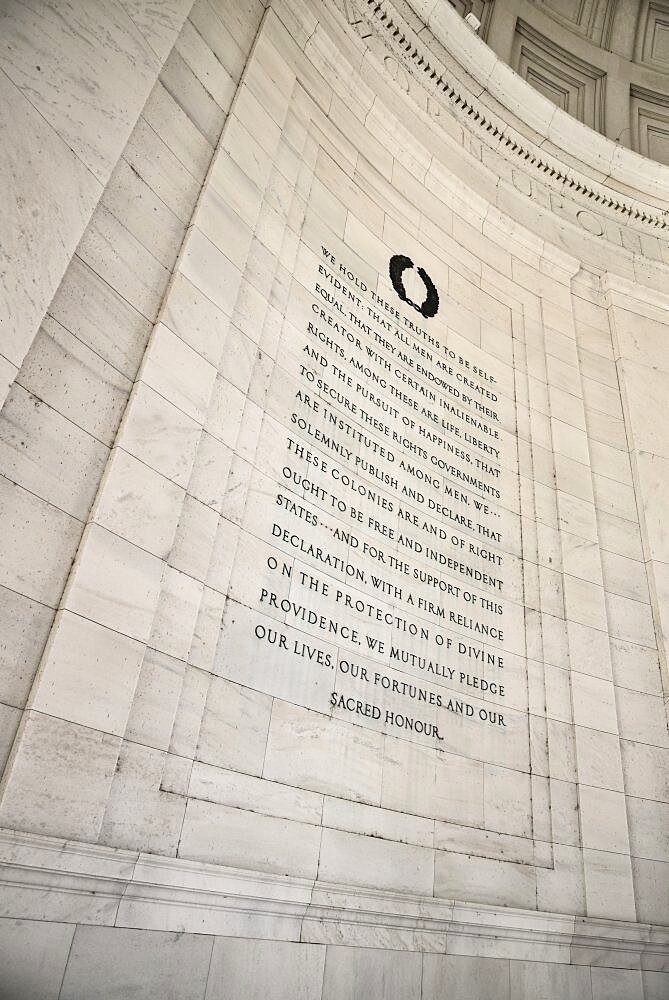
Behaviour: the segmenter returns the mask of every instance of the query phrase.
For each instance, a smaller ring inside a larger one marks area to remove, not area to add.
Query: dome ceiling
[[[607,137],[652,159],[669,165],[669,0],[447,0],[462,15],[472,12],[481,23],[479,34],[497,54],[534,87],[563,110]]]

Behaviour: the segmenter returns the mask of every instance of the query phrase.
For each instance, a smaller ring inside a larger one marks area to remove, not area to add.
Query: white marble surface
[[[35,495],[49,501],[57,508],[83,522],[94,498],[95,490],[108,456],[108,450],[99,442],[47,405],[43,405],[34,395],[15,382],[8,395],[4,409],[4,418],[0,432],[0,452],[3,467],[8,478],[18,483]],[[62,462],[72,466],[72,473],[65,478],[62,474]]]
[[[68,276],[70,280],[62,282],[49,307],[49,315],[83,343],[89,345],[92,351],[127,378],[133,380],[145,349],[151,329],[149,321],[78,256],[74,255],[68,268]]]
[[[592,970],[578,967],[587,948],[598,950],[592,983],[613,988],[623,961],[656,963],[667,947],[666,934],[656,934],[651,945],[648,926],[569,917],[510,909],[436,902],[429,908],[411,896],[400,905],[396,895],[348,890],[316,893],[312,907],[315,926],[334,929],[336,935],[311,946],[247,940],[251,937],[279,937],[291,913],[307,914],[303,936],[311,934],[308,904],[312,883],[129,852],[105,847],[87,847],[41,837],[3,835],[1,839],[5,879],[11,885],[24,878],[25,866],[49,863],[59,882],[49,875],[51,910],[45,910],[41,890],[15,897],[12,906],[23,913],[21,940],[32,942],[44,965],[30,964],[32,978],[56,967],[65,969],[65,982],[76,997],[118,988],[108,980],[120,947],[128,960],[113,982],[126,990],[138,988],[140,980],[153,997],[167,970],[182,992],[199,982],[202,998],[209,968],[208,989],[214,997],[246,975],[246,996],[266,984],[269,969],[280,997],[283,990],[302,990],[305,997],[318,996],[324,967],[334,993],[342,989],[388,990],[387,969],[410,989],[416,975],[431,998],[447,987],[455,997],[487,996],[493,980],[503,995],[530,1000],[539,988],[560,999],[578,984],[582,1000]],[[424,930],[442,928],[440,955],[420,955],[421,943],[407,930],[420,912]],[[467,957],[463,949],[475,930],[481,948],[493,941],[512,950],[504,958]],[[113,928],[116,909],[99,910],[96,918],[82,907],[104,884],[107,899],[126,897]],[[643,973],[649,988],[662,991],[666,973]],[[363,921],[367,928],[366,947],[356,949],[355,927]],[[184,934],[184,915],[188,910],[199,913],[199,923]],[[160,955],[159,968],[145,962],[148,943]],[[76,915],[87,912],[92,926],[75,928]],[[530,961],[520,960],[518,948],[525,944],[534,949]],[[50,924],[59,898],[62,924]],[[3,975],[20,974],[21,966],[4,966]],[[15,922],[4,920],[1,929],[14,934]],[[155,930],[133,929],[137,918]],[[142,896],[143,912],[133,900],[137,889]],[[255,923],[248,922],[262,899],[262,906]],[[628,987],[640,974],[621,976]],[[237,923],[221,921],[226,910]],[[576,966],[568,965],[570,942],[574,959]],[[180,979],[185,969],[189,972],[188,984]],[[19,982],[26,989],[25,967]],[[247,923],[238,922],[245,911]],[[514,992],[504,992],[510,982]]]
[[[7,196],[3,201],[2,224],[4,234],[2,298],[3,354],[8,361],[20,365],[93,209],[102,192],[102,184],[75,155],[4,73],[0,82],[2,114],[0,125],[4,139],[1,145],[0,167]],[[24,191],[25,178],[30,178],[30,186]],[[23,128],[15,129],[15,122],[23,122]],[[61,182],[62,176],[69,179],[65,186]]]
[[[60,835],[74,839],[80,837],[94,843],[100,826],[121,744],[120,738],[34,711],[24,713],[19,736],[30,749],[11,761],[7,775],[0,815],[1,821],[11,828],[37,831],[42,828],[41,813],[45,806],[59,817]]]
[[[142,34],[160,60],[165,59],[169,53],[179,32],[190,10],[191,5],[190,0],[172,0],[168,3],[157,4],[141,2],[141,0],[121,0],[121,5],[126,12],[139,28]]]
[[[15,592],[53,609],[57,606],[69,572],[68,561],[81,536],[82,526],[80,521],[3,477],[0,480],[0,513],[4,524],[11,533],[14,559],[3,564],[0,573],[0,584]],[[46,551],[50,545],[54,558],[49,566],[35,556]]]
[[[162,564],[158,557],[96,524],[91,524],[86,531],[86,542],[70,580],[64,606],[75,613],[141,641],[148,638],[162,575]]]
[[[133,851],[140,842],[150,852],[174,854],[175,842],[183,823],[185,808],[184,796],[180,792],[183,785],[183,776],[179,774],[179,760],[168,757],[161,751],[126,740],[120,749],[100,828],[99,840],[102,844],[110,842]]]
[[[169,276],[169,271],[114,215],[105,205],[101,204],[89,223],[78,246],[78,255],[103,281],[117,289],[125,300],[150,322],[154,322],[163,294],[164,288]]]
[[[365,7],[357,31],[328,3],[315,12],[282,0],[267,13],[238,91],[237,84],[261,15],[259,5],[197,3],[168,58],[185,7],[121,1],[109,11],[123,18],[147,85],[165,57],[166,67],[112,179],[7,403],[0,438],[7,478],[3,494],[19,549],[0,579],[13,593],[58,610],[8,768],[0,822],[109,847],[62,850],[68,876],[44,890],[19,887],[26,842],[15,848],[9,917],[78,921],[61,996],[120,995],[139,986],[210,999],[237,990],[311,997],[408,996],[596,997],[623,988],[607,975],[627,948],[630,1000],[642,985],[641,958],[665,961],[666,941],[644,953],[650,923],[664,921],[666,720],[656,646],[669,632],[658,610],[669,590],[662,523],[665,369],[651,366],[661,323],[655,298],[638,307],[649,333],[642,347],[617,292],[590,271],[615,251],[584,249],[573,210],[545,187],[539,213],[520,191],[476,123],[427,90],[404,68],[393,77],[374,33],[362,40]],[[439,288],[440,312],[425,322],[398,298],[388,279],[388,260],[399,251],[423,264]],[[524,110],[546,134],[602,166],[610,148],[586,149],[581,128],[563,137],[563,115],[551,127],[541,100]],[[92,103],[49,106],[62,132],[108,111]],[[397,727],[380,713],[409,711],[439,728],[439,739]],[[24,668],[8,688],[11,732],[33,676]],[[464,435],[481,416],[498,434],[489,452]],[[35,552],[57,536],[56,570],[39,574]],[[344,275],[357,318],[327,294]],[[400,657],[391,646],[440,660],[440,673]],[[373,291],[400,329],[369,318]],[[485,645],[471,634],[474,622],[505,629]],[[70,144],[100,172],[103,150],[74,142]],[[100,900],[94,868],[104,862],[113,873]],[[65,948],[56,930],[44,947],[58,964]],[[472,62],[480,43],[464,34],[460,60]],[[491,86],[515,90],[493,58]],[[128,958],[115,986],[105,979],[120,953]],[[156,936],[153,965],[143,966],[147,934]],[[46,639],[50,611],[41,611],[35,637]],[[229,108],[210,175],[200,182]],[[434,30],[454,21],[454,14],[434,11]],[[451,381],[429,397],[435,369]],[[45,80],[58,71],[58,52],[45,63]],[[501,578],[467,582],[467,569]],[[407,621],[426,631],[409,640]]]
[[[120,448],[115,448],[107,465],[102,494],[92,511],[95,523],[103,526],[106,530],[130,541],[147,551],[163,559],[167,556],[171,548],[184,495],[184,490],[158,474]]]
[[[74,925],[5,919],[0,919],[0,939],[2,943],[3,967],[0,977],[0,985],[7,996],[20,996],[26,1000],[57,1000],[75,929]]]
[[[201,997],[206,983],[206,966],[210,957],[213,943],[210,937],[203,935],[182,936],[178,934],[154,932],[151,936],[150,966],[147,966],[146,942],[141,932],[120,928],[115,929],[110,933],[107,928],[81,927],[77,931],[71,950],[72,963],[65,975],[60,995],[71,999],[121,997],[146,989],[147,975],[152,982],[151,989],[157,992],[177,992],[186,1000],[194,1000]]]
[[[108,5],[97,3],[70,9],[56,1],[36,10],[18,3],[7,4],[3,10],[2,29],[7,45],[3,58],[3,69],[16,86],[26,94],[35,107],[101,182],[106,182],[120,150],[132,127],[157,72],[158,60],[148,47],[140,32],[119,3]],[[98,47],[104,37],[107,43],[102,58]],[[172,29],[172,38],[176,37],[176,24]]]
[[[68,5],[57,1],[40,6],[9,2],[2,10],[2,36],[7,41],[0,61],[3,71],[3,155],[0,169],[10,196],[3,201],[6,263],[3,268],[4,305],[3,326],[7,328],[6,357],[17,366],[21,363],[137,119],[165,58],[176,37],[189,5],[180,1],[159,10],[154,5],[126,3]],[[25,280],[32,267],[35,278]]]
[[[30,599],[4,586],[0,590],[0,619],[7,644],[0,657],[0,671],[2,691],[2,699],[8,706],[24,706],[31,687],[36,667],[47,639],[54,615],[53,609]]]
[[[130,380],[102,357],[88,344],[84,343],[51,315],[47,314],[36,336],[31,349],[22,367],[20,379],[22,386],[105,445],[110,446],[127,401],[131,386]]]
[[[216,803],[189,800],[180,841],[180,856],[195,860],[205,859],[232,867],[282,874],[288,871],[300,878],[314,878],[318,867],[321,832],[317,826],[287,821],[271,816],[263,816],[251,811],[230,808]]]
[[[221,1000],[235,991],[251,1000],[262,1000],[269,995],[280,1000],[320,1000],[325,960],[325,947],[317,945],[300,945],[294,942],[246,940],[236,940],[220,938],[214,943],[205,1000]]]
[[[136,687],[143,650],[139,642],[68,611],[60,611],[56,617],[40,667],[39,682],[29,703],[34,710],[56,718],[68,720],[90,728],[94,732],[123,735]]]

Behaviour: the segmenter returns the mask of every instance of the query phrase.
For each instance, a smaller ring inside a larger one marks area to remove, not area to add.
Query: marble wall
[[[4,513],[2,711],[5,767],[0,790],[3,986],[8,997],[303,996],[660,998],[668,982],[666,548],[663,531],[666,369],[661,350],[666,311],[665,168],[644,166],[629,201],[626,182],[641,161],[547,110],[446,7],[429,16],[366,4],[199,1],[157,25],[151,5],[127,4],[126,16],[152,39],[157,68],[122,141],[55,282],[34,265],[43,304],[22,326],[26,347],[0,416]],[[37,37],[16,28],[27,52]]]
[[[109,997],[161,996],[189,1000],[226,1000],[230,997],[258,1000],[268,996],[280,1000],[355,1000],[362,996],[377,1000],[398,996],[412,1000],[513,1000],[540,996],[546,1000],[636,1000],[665,1000],[666,988],[662,973],[547,963],[541,961],[424,953],[248,938],[138,930],[40,922],[30,928],[25,922],[6,929],[0,924],[0,937],[14,958],[3,974],[8,996],[40,999],[59,996],[63,1000],[105,1000]],[[145,990],[148,981],[154,992]]]
[[[0,168],[6,194],[1,207],[3,235],[1,320],[4,335],[0,357],[0,398],[15,378],[55,292],[134,127],[162,65],[173,46],[191,5],[190,0],[173,0],[159,6],[123,0],[66,3],[54,0],[37,6],[9,0],[0,11],[2,88],[0,128],[2,135]]]
[[[43,649],[153,326],[248,52],[259,23],[262,7],[250,5],[246,21],[203,3],[195,5],[174,46],[163,52],[164,65],[118,159],[101,198],[71,260],[47,312],[35,332],[26,321],[17,328],[33,341],[0,416],[3,463],[2,498],[3,563],[0,619],[5,640],[2,658],[2,717],[0,757],[5,761],[26,703]],[[209,93],[215,89],[217,84],[220,104]],[[42,195],[46,209],[51,197]]]

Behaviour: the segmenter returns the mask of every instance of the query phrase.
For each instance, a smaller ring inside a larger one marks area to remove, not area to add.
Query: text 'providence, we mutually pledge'
[[[397,306],[382,298],[324,246],[302,309],[302,325],[287,338],[271,406],[279,426],[269,459],[276,479],[265,539],[272,546],[259,580],[255,604],[259,612],[248,621],[259,662],[266,658],[272,672],[306,668],[302,686],[317,685],[318,694],[309,706],[361,725],[439,746],[453,717],[505,731],[505,620],[512,608],[504,593],[509,557],[503,550],[504,490],[512,475],[504,464],[504,406],[510,407],[491,372],[445,344],[446,322],[424,316],[407,294],[398,294]],[[436,309],[437,291],[433,286],[430,309]]]

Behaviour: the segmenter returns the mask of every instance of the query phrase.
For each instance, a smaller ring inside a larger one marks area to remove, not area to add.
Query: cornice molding
[[[392,0],[358,0],[358,5],[385,38],[387,44],[432,94],[448,104],[455,117],[490,148],[497,147],[505,157],[513,159],[523,170],[534,174],[582,201],[584,209],[596,207],[622,222],[665,239],[669,233],[669,168],[617,145],[558,109],[498,59],[447,4],[440,5],[438,21],[431,15],[419,36],[397,10]],[[480,88],[478,95],[442,63],[427,43],[428,33],[462,68]],[[480,99],[486,91],[498,103],[509,111],[508,120],[503,119]],[[666,208],[648,203],[647,198],[666,204]],[[526,134],[529,130],[537,134],[537,141],[532,141]],[[618,188],[634,191],[635,198],[622,193]],[[523,119],[518,116],[518,108],[525,112]],[[550,153],[543,144],[551,145]]]
[[[18,919],[35,919],[194,933],[268,937],[313,942],[456,954],[483,954],[567,963],[653,970],[669,969],[669,929],[648,924],[536,911],[347,886],[198,862],[0,829],[0,879],[3,916]]]
[[[669,322],[669,292],[665,293],[655,289],[651,289],[611,272],[605,272],[601,278],[601,285],[607,305],[622,303],[629,308],[649,307],[653,310],[668,314],[665,321]]]

